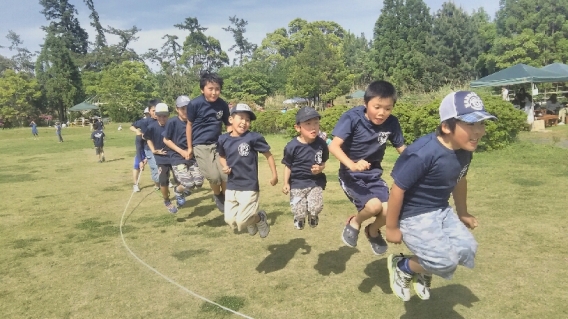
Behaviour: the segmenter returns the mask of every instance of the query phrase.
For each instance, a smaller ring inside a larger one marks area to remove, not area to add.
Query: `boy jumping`
[[[225,221],[232,227],[241,230],[246,227],[251,237],[258,232],[261,238],[267,237],[270,230],[266,213],[262,210],[257,212],[259,196],[258,167],[258,153],[262,153],[267,159],[272,175],[270,183],[273,187],[278,181],[274,158],[270,151],[270,147],[263,136],[255,132],[249,132],[251,121],[257,118],[248,105],[244,104],[237,104],[231,111],[229,120],[231,131],[220,136],[217,146],[220,161],[224,174],[228,175],[227,189],[225,195]]]
[[[285,146],[282,162],[285,166],[284,173],[284,185],[282,190],[284,194],[290,193],[290,203],[292,211],[294,215],[294,226],[299,230],[304,229],[306,214],[309,213],[309,224],[312,228],[317,226],[319,222],[319,214],[323,209],[323,191],[326,185],[326,177],[323,171],[326,162],[329,158],[329,151],[326,142],[318,135],[319,129],[320,114],[314,109],[310,107],[303,107],[297,112],[295,129],[300,135],[292,140]]]
[[[385,223],[386,204],[389,196],[387,183],[381,178],[383,171],[381,164],[386,148],[386,142],[390,141],[400,154],[405,148],[403,134],[398,119],[391,114],[397,98],[396,91],[391,83],[384,81],[375,81],[368,86],[365,92],[364,99],[365,105],[352,108],[341,116],[332,133],[334,137],[329,146],[329,150],[341,163],[339,171],[339,182],[346,195],[357,208],[358,214],[349,218],[343,231],[342,240],[348,246],[353,247],[357,245],[358,237],[362,223],[375,216],[374,222],[365,228],[365,234],[370,243],[374,254],[379,255],[386,253],[388,247],[381,235],[379,230]]]
[[[415,256],[407,257],[390,255],[387,262],[391,287],[395,295],[404,301],[410,300],[410,282],[419,297],[424,300],[429,299],[432,273],[449,280],[459,264],[473,269],[477,243],[467,228],[474,229],[478,224],[476,218],[468,213],[466,201],[467,195],[467,182],[466,177],[473,153],[477,147],[480,139],[485,133],[485,120],[496,118],[492,115],[486,112],[482,100],[473,92],[461,91],[447,95],[441,103],[439,110],[441,122],[435,133],[421,137],[408,147],[395,163],[392,174],[394,180],[388,205],[386,235],[388,241],[394,243],[404,243]],[[450,193],[454,199],[457,215],[449,204]]]
[[[223,212],[225,199],[224,190],[226,189],[227,175],[223,173],[222,167],[219,161],[219,155],[217,152],[217,142],[222,130],[222,123],[229,127],[229,109],[227,103],[219,97],[223,84],[223,79],[214,73],[205,72],[201,77],[200,81],[201,95],[190,102],[187,108],[187,122],[186,133],[188,142],[187,153],[190,158],[194,156],[197,162],[199,168],[204,177],[209,181],[213,192],[215,202],[219,210]]]

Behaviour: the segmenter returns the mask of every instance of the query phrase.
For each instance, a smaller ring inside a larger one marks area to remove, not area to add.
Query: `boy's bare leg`
[[[140,170],[134,169],[133,170],[133,184],[136,185],[138,181],[138,177],[140,173]]]
[[[210,186],[214,194],[215,195],[219,195],[221,192],[221,186],[223,185],[214,184],[210,182]]]
[[[377,237],[379,233],[380,228],[381,228],[386,225],[386,217],[387,207],[388,203],[384,202],[386,203],[382,203],[382,209],[376,217],[372,224],[369,227],[369,232],[372,237]]]
[[[373,198],[367,202],[365,206],[355,217],[350,220],[350,225],[354,228],[358,230],[361,228],[361,224],[365,221],[373,217],[377,216],[375,221],[379,227],[371,226],[371,235],[378,235],[377,231],[380,227],[384,226],[386,221],[386,217],[382,214],[383,210],[383,204],[378,198]]]
[[[163,198],[165,201],[169,200],[169,190],[167,185],[165,186],[160,186],[160,190],[162,194]]]
[[[409,266],[411,270],[415,273],[426,273],[425,269],[419,264],[417,256],[412,256],[414,257],[409,258]]]

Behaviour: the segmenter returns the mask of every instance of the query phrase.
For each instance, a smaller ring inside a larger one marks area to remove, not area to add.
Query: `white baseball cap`
[[[469,123],[474,123],[490,119],[498,119],[486,111],[482,100],[476,93],[469,91],[459,91],[457,92],[453,92],[447,95],[442,101],[439,108],[440,122],[453,118],[455,118],[461,121]]]

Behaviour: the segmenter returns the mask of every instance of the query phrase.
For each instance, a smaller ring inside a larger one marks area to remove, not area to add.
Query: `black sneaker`
[[[316,216],[310,216],[309,219],[309,223],[311,228],[314,228],[318,226],[319,222],[319,218],[316,214]]]
[[[294,225],[296,229],[300,230],[304,229],[305,219],[301,218],[303,219],[294,218]]]
[[[350,225],[350,220],[356,216],[351,216],[347,221],[346,225],[344,228],[342,235],[342,239],[345,244],[351,247],[356,247],[358,239],[359,231]]]
[[[378,236],[376,237],[371,237],[369,232],[369,228],[370,224],[365,227],[365,233],[373,251],[375,255],[381,255],[385,254],[388,248],[388,244],[386,242],[383,238],[380,231],[378,232]]]

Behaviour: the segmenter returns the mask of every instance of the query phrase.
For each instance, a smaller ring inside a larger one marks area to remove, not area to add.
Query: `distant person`
[[[391,83],[384,81],[375,81],[368,85],[364,97],[364,106],[355,107],[343,113],[332,132],[334,137],[329,147],[329,151],[340,161],[339,178],[340,184],[345,194],[354,205],[357,210],[357,214],[349,217],[344,228],[342,236],[343,242],[350,247],[356,247],[360,231],[364,222],[374,217],[374,221],[365,227],[364,232],[375,255],[383,255],[389,247],[381,235],[380,228],[385,226],[386,206],[389,196],[388,184],[382,179],[383,170],[382,163],[388,141],[390,141],[400,155],[406,147],[398,118],[391,114],[397,99],[396,89]]]
[[[169,175],[172,170],[170,158],[164,142],[164,138],[162,134],[165,132],[165,127],[169,117],[169,107],[164,103],[157,103],[155,110],[155,115],[157,120],[148,126],[143,136],[150,150],[153,153],[157,166],[158,164],[160,190],[163,198],[164,204],[169,213],[174,214],[178,212],[178,208],[173,204],[171,203],[168,186]]]
[[[240,230],[247,228],[249,235],[253,236],[258,232],[261,238],[267,237],[270,231],[266,212],[262,210],[258,211],[259,199],[258,153],[262,153],[266,158],[272,174],[270,185],[275,186],[278,182],[278,178],[274,158],[264,137],[258,133],[249,131],[251,122],[257,118],[254,113],[247,104],[238,104],[232,109],[229,119],[231,131],[220,136],[217,145],[217,149],[222,170],[228,177],[225,194],[224,215],[225,222],[233,228]]]
[[[29,126],[31,126],[31,128],[34,140],[37,140],[39,137],[37,126],[37,124],[32,120]]]
[[[199,169],[196,165],[195,159],[189,155],[187,150],[190,143],[189,139],[186,135],[186,126],[188,121],[186,108],[190,102],[189,96],[183,95],[176,98],[176,111],[179,116],[170,118],[167,122],[163,134],[163,140],[166,146],[175,179],[179,182],[178,186],[174,187],[174,191],[179,208],[185,204],[185,198],[191,194],[191,189],[195,187],[202,187],[204,179]]]
[[[160,190],[159,183],[159,177],[158,168],[154,156],[151,151],[150,151],[146,142],[143,138],[144,133],[150,124],[154,123],[156,121],[155,110],[155,106],[161,101],[157,99],[153,99],[148,102],[148,106],[145,110],[145,117],[132,123],[130,130],[136,134],[137,147],[142,147],[145,159],[145,163],[150,167],[151,177],[154,184],[154,188],[156,191]]]
[[[506,87],[502,87],[502,97],[503,101],[510,101],[509,95],[509,91]]]
[[[187,122],[186,133],[188,146],[187,151],[189,158],[195,157],[200,171],[209,182],[212,190],[215,203],[220,212],[224,212],[225,192],[227,181],[227,175],[223,173],[222,167],[219,161],[219,155],[217,149],[217,143],[222,130],[222,124],[229,128],[229,109],[228,105],[220,96],[223,85],[223,79],[215,73],[204,72],[201,76],[200,81],[200,88],[202,94],[189,102],[187,109]]]
[[[547,114],[555,115],[562,106],[562,105],[557,99],[557,94],[552,94],[548,100],[547,100],[545,105],[546,113]]]
[[[56,134],[58,137],[59,143],[62,143],[63,141],[62,134],[61,129],[62,131],[62,127],[60,122],[56,122],[55,124]]]
[[[122,129],[122,127],[119,123],[118,129],[116,130],[121,131]]]
[[[532,103],[532,97],[528,94],[526,93],[524,88],[520,88],[520,89],[516,95],[515,98],[518,102],[520,109],[523,110]]]
[[[308,216],[308,224],[313,228],[319,225],[319,215],[323,209],[323,194],[327,181],[326,176],[323,172],[326,163],[329,158],[329,151],[325,139],[327,135],[319,130],[321,116],[316,110],[310,107],[303,107],[297,112],[295,130],[300,134],[285,145],[282,163],[284,167],[284,185],[282,191],[286,195],[290,194],[290,204],[294,219],[294,227],[299,230],[304,229],[305,221]]]
[[[91,135],[91,140],[93,141],[95,149],[95,152],[99,159],[98,163],[103,163],[105,160],[104,151],[103,146],[104,148],[104,143],[105,135],[103,131],[102,130],[100,123],[94,123],[94,130]]]
[[[461,91],[448,94],[442,101],[439,108],[440,122],[436,132],[421,137],[409,146],[396,161],[392,171],[393,183],[388,204],[386,235],[387,241],[395,244],[404,243],[414,256],[401,256],[389,255],[387,263],[391,288],[395,296],[405,301],[409,301],[411,284],[419,298],[425,300],[429,299],[432,275],[436,275],[446,279],[451,279],[459,264],[473,269],[478,244],[468,228],[475,229],[478,225],[477,219],[469,213],[467,203],[467,192],[468,184],[466,178],[473,154],[480,140],[485,134],[485,121],[496,118],[485,110],[482,100],[474,92]],[[453,195],[456,211],[449,205],[450,195]]]

